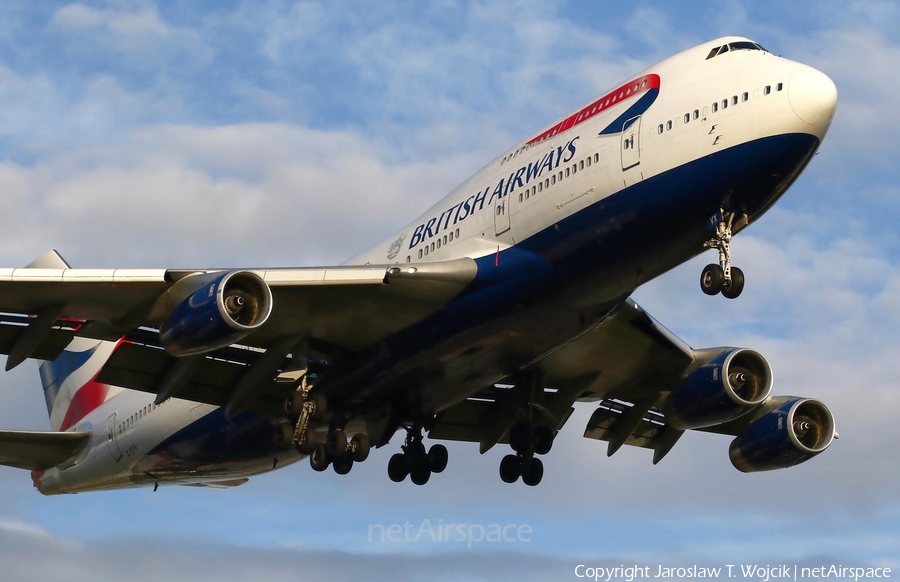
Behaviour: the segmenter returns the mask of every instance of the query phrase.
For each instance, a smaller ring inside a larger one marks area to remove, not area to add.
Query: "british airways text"
[[[560,164],[569,162],[576,154],[576,143],[580,136],[576,136],[566,144],[556,147],[540,158],[518,169],[505,178],[501,178],[499,182],[493,189],[489,186],[446,210],[440,216],[431,218],[416,228],[410,240],[409,249],[413,248],[418,244],[428,240],[443,230],[464,220],[478,211],[482,210],[486,202],[490,208],[495,198],[505,197],[511,191],[529,184],[532,180],[540,177],[544,171],[553,172]]]

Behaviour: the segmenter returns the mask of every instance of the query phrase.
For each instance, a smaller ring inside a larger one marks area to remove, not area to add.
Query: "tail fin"
[[[56,360],[41,362],[39,369],[52,430],[57,431],[64,431],[73,426],[112,396],[111,387],[97,382],[96,377],[102,367],[115,349],[117,342],[102,341],[76,337]]]
[[[55,360],[42,362],[39,368],[52,430],[57,431],[64,431],[73,426],[89,413],[111,397],[111,387],[97,382],[96,377],[103,365],[115,349],[117,342],[103,341],[76,337]],[[57,251],[51,250],[37,258],[28,265],[29,268],[65,269],[70,267]]]

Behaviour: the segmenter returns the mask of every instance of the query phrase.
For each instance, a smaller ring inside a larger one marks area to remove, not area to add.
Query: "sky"
[[[734,302],[702,295],[696,280],[711,251],[637,290],[635,300],[693,347],[736,345],[760,350],[775,369],[775,392],[820,398],[834,412],[841,437],[825,454],[790,470],[744,475],[729,464],[727,436],[687,433],[662,463],[653,467],[649,451],[626,448],[607,459],[604,444],[581,437],[594,405],[579,405],[545,460],[545,479],[538,488],[503,484],[496,473],[503,447],[479,456],[476,445],[451,443],[449,468],[424,487],[389,482],[385,467],[397,444],[376,451],[347,476],[314,472],[303,462],[224,491],[174,487],[53,497],[40,496],[23,471],[0,468],[0,563],[7,579],[32,580],[257,579],[272,577],[377,580],[411,576],[445,580],[537,580],[574,578],[575,565],[700,564],[900,565],[900,458],[898,326],[900,322],[900,170],[896,163],[900,118],[894,99],[900,90],[900,3],[875,1],[621,3],[500,0],[488,2],[0,2],[0,265],[20,266],[54,247],[75,267],[247,267],[339,264],[403,226],[507,147],[664,57],[713,38],[733,34],[751,37],[775,53],[818,67],[834,80],[841,96],[833,125],[816,158],[778,205],[734,240],[733,256],[748,278],[744,294]],[[529,540],[477,543],[368,540],[371,526],[432,524],[526,525]],[[47,431],[49,424],[34,363],[0,376],[0,428]]]

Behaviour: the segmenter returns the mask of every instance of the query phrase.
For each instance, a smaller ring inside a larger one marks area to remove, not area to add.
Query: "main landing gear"
[[[329,431],[324,443],[314,445],[309,457],[311,467],[316,471],[325,471],[330,464],[337,474],[344,475],[350,472],[354,463],[366,460],[370,451],[370,441],[368,435],[361,433],[356,433],[349,441],[341,428],[334,427]]]
[[[369,436],[364,433],[356,433],[349,440],[343,430],[344,425],[333,422],[323,443],[319,434],[309,424],[314,421],[323,422],[328,413],[327,400],[320,394],[310,394],[305,391],[297,391],[287,398],[284,406],[287,414],[298,416],[294,428],[292,441],[300,453],[309,455],[311,467],[316,471],[324,471],[331,465],[336,473],[343,475],[349,473],[354,463],[364,461],[368,456],[371,448]]]
[[[734,213],[727,213],[723,211],[719,213],[722,219],[717,222],[715,236],[704,244],[704,248],[716,248],[719,252],[719,264],[709,264],[703,269],[700,279],[701,288],[704,293],[711,296],[720,293],[725,297],[731,299],[737,298],[743,290],[745,280],[743,271],[736,267],[732,267],[731,249],[730,245],[733,234]],[[740,220],[746,220],[745,216]]]
[[[440,444],[433,445],[427,452],[423,443],[422,428],[417,426],[408,429],[405,443],[401,448],[402,452],[394,454],[389,461],[388,468],[389,478],[395,482],[403,482],[408,475],[413,483],[420,485],[427,483],[432,473],[440,473],[446,468],[448,460],[448,453],[446,447]]]
[[[500,475],[502,480],[507,483],[513,483],[521,477],[523,482],[529,486],[536,486],[541,482],[543,475],[543,462],[534,456],[547,454],[551,449],[553,441],[553,431],[545,426],[538,426],[532,430],[530,424],[526,422],[521,422],[514,425],[510,430],[509,443],[516,454],[506,455],[502,460],[500,466]]]

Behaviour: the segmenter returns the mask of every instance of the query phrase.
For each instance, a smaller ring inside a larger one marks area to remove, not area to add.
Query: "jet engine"
[[[272,296],[270,288],[261,277],[250,271],[230,271],[207,281],[179,304],[175,308],[160,327],[160,340],[168,353],[179,357],[212,352],[238,341],[265,323],[272,310]]]
[[[764,402],[769,396],[772,386],[772,373],[768,362],[757,352],[747,349],[728,349],[692,372],[682,383],[671,392],[664,405],[664,412],[668,423],[676,429],[694,429],[710,427],[734,420]]]
[[[834,418],[829,409],[819,401],[811,399],[788,397],[785,402],[763,414],[742,433],[733,440],[728,451],[733,465],[742,472],[752,472],[786,468],[802,463],[825,450],[836,436]]]

